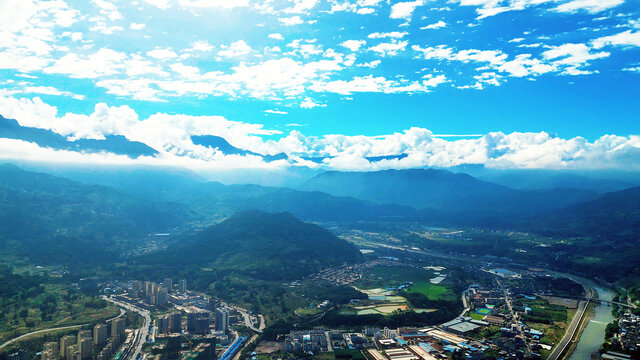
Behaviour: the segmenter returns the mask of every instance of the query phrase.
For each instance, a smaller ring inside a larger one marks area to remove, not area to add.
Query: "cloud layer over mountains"
[[[107,136],[122,135],[128,140],[142,143],[160,152],[154,156],[127,156],[104,152],[90,152],[51,149],[25,140],[0,138],[0,156],[4,159],[17,159],[74,163],[113,164],[136,164],[182,166],[197,169],[274,169],[296,166],[318,167],[341,170],[371,170],[428,166],[447,167],[465,164],[483,164],[488,167],[503,168],[593,169],[621,169],[640,170],[640,136],[627,136],[605,135],[591,142],[579,137],[564,139],[546,133],[492,132],[480,136],[454,137],[434,134],[428,129],[415,127],[391,134],[376,136],[350,136],[335,134],[320,136],[305,136],[300,130],[293,130],[286,134],[279,130],[267,129],[261,124],[232,121],[220,116],[194,116],[157,113],[143,120],[128,106],[112,107],[99,102],[91,115],[71,113],[59,114],[57,108],[43,102],[40,98],[26,99],[0,97],[0,112],[6,119],[15,119],[23,127],[45,129],[74,141],[80,139],[103,139]],[[240,151],[230,152],[221,146],[195,145],[191,136],[218,136]],[[268,159],[261,155],[280,155]]]

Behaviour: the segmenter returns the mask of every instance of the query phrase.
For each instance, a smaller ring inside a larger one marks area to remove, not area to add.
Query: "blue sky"
[[[620,138],[604,147],[613,151],[638,152],[640,128],[640,3],[632,0],[153,0],[126,1],[110,0],[72,1],[0,0],[0,113],[14,117],[24,126],[42,127],[75,138],[117,134],[161,148],[177,157],[176,147],[213,161],[209,152],[169,140],[135,136],[131,126],[157,115],[174,116],[185,136],[206,133],[211,127],[188,128],[182,116],[216,117],[245,130],[227,134],[233,145],[261,153],[285,152],[290,155],[359,156],[359,160],[329,167],[350,169],[370,167],[360,162],[365,155],[397,155],[390,152],[420,152],[431,158],[384,166],[399,167],[469,163],[491,163],[491,157],[450,152],[444,161],[436,150],[415,149],[416,143],[372,145],[373,137],[407,133],[412,127],[427,130],[434,138],[450,140],[441,149],[469,146],[445,135],[473,135],[487,154],[487,134],[498,133],[505,136],[501,144],[515,153],[508,166],[537,167],[561,167],[601,147],[605,134]],[[559,138],[564,144],[554,160],[542,160],[540,135],[557,145]],[[326,136],[346,136],[338,147]],[[602,164],[611,161],[610,154],[597,153]],[[303,137],[302,146],[282,139]],[[538,152],[536,156],[515,155],[516,151]],[[101,105],[111,116],[96,114]],[[586,142],[588,149],[566,144]],[[367,138],[353,149],[362,134]]]

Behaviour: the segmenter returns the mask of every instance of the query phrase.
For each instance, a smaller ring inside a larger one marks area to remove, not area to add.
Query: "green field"
[[[393,287],[391,288],[396,288],[408,282],[412,282],[414,283],[426,281],[434,277],[434,273],[423,269],[405,266],[378,266],[371,269],[358,281],[354,285],[359,288],[363,289],[384,288]]]
[[[421,281],[413,284],[407,292],[414,293],[420,293],[426,296],[431,300],[438,300],[442,299],[447,300],[455,300],[456,294],[450,289],[442,285],[433,284],[428,281]]]
[[[102,300],[85,296],[66,285],[54,284],[44,284],[41,293],[26,294],[23,299],[20,295],[10,298],[2,299],[3,314],[0,318],[0,343],[22,334],[47,328],[92,323],[106,320],[119,314],[118,308]]]

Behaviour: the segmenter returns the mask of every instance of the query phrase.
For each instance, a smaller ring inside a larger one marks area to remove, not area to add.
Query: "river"
[[[597,351],[604,341],[606,325],[614,320],[612,313],[612,307],[605,305],[597,305],[595,308],[595,316],[589,322],[584,330],[574,351],[569,358],[569,360],[582,360],[591,359],[591,354]],[[593,287],[597,292],[600,299],[607,300],[612,300],[616,294],[612,290],[603,287],[589,281],[589,285]]]

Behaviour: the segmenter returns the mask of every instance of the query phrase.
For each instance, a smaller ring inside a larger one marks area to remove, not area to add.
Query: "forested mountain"
[[[57,262],[98,260],[115,253],[129,242],[143,239],[147,234],[182,226],[196,217],[194,213],[181,204],[155,202],[125,194],[102,186],[81,184],[73,181],[45,174],[25,171],[13,165],[0,165],[0,242],[6,251],[28,256],[42,262]]]
[[[301,189],[321,191],[338,196],[350,196],[360,199],[377,203],[393,203],[421,209],[427,208],[447,212],[473,212],[477,211],[529,213],[554,209],[594,199],[599,195],[593,191],[568,188],[530,191],[516,190],[492,183],[479,180],[466,174],[434,169],[409,169],[407,170],[389,170],[373,172],[327,172],[317,175],[301,186]]]
[[[634,240],[636,244],[640,246],[640,187],[635,187],[625,190],[607,193],[594,200],[569,206],[531,220],[530,228],[536,228],[540,231],[577,236],[595,236],[603,238],[603,241],[613,241],[621,239]]]
[[[215,269],[223,269],[227,271],[236,271],[255,278],[267,280],[296,279],[327,266],[358,262],[362,257],[361,253],[352,245],[344,240],[338,238],[320,226],[302,222],[289,213],[267,213],[259,211],[246,211],[235,215],[218,224],[192,234],[187,234],[163,253],[149,256],[150,261],[155,262],[171,263],[175,265],[206,265]]]
[[[413,208],[392,204],[380,205],[348,197],[339,197],[316,191],[301,191],[287,188],[269,187],[257,185],[226,185],[215,182],[208,182],[177,188],[164,194],[164,200],[179,202],[189,206],[204,216],[225,217],[239,211],[255,209],[270,212],[290,212],[295,216],[305,220],[332,221],[376,220],[396,218],[411,218],[415,216]]]

